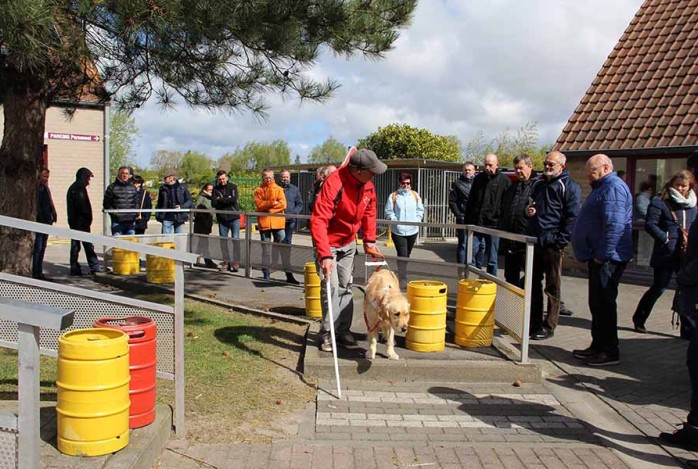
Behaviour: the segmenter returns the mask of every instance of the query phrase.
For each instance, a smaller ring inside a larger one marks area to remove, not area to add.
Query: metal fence
[[[175,260],[175,307],[164,306],[157,303],[145,302],[125,297],[105,294],[90,290],[5,274],[0,274],[0,296],[35,303],[59,307],[67,307],[76,311],[74,327],[91,327],[95,319],[106,316],[120,318],[135,314],[152,318],[158,322],[158,376],[175,380],[175,433],[182,438],[185,434],[184,413],[184,283],[183,263],[196,263],[196,255],[188,252],[185,243],[177,243],[177,251],[123,240],[116,237],[108,237],[4,216],[0,216],[0,225],[16,229],[48,234],[66,239],[72,239],[89,242],[100,246],[113,247]],[[0,322],[0,346],[16,347],[16,323]],[[42,353],[56,355],[58,333],[42,330],[40,336]]]

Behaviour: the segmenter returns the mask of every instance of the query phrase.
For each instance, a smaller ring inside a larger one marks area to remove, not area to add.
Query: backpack
[[[392,201],[393,207],[395,207],[397,196],[397,191],[396,191],[392,193]],[[416,204],[418,205],[418,194],[413,190],[410,191],[414,199]]]

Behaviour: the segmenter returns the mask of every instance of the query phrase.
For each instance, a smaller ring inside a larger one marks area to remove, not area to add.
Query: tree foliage
[[[545,156],[551,145],[538,146],[538,127],[536,122],[527,122],[515,131],[508,128],[497,134],[494,139],[488,141],[482,131],[476,132],[466,145],[464,159],[479,164],[483,163],[484,156],[488,153],[496,153],[501,167],[513,167],[513,159],[517,156],[524,154],[531,156],[535,169],[541,169]]]
[[[235,177],[257,177],[263,168],[275,166],[285,166],[290,164],[291,160],[291,152],[287,143],[282,140],[277,140],[269,143],[249,142],[242,148],[238,148],[234,153],[225,155],[218,160],[217,165],[219,168],[227,171]]]
[[[59,102],[68,108],[85,99],[103,102],[109,99],[123,109],[132,110],[152,99],[166,106],[181,102],[194,106],[227,111],[244,110],[263,113],[266,107],[265,98],[269,93],[279,93],[319,101],[327,99],[338,84],[332,80],[318,81],[308,75],[322,49],[341,55],[360,53],[377,59],[393,46],[400,29],[408,25],[417,0],[302,0],[292,1],[266,0],[150,0],[140,1],[118,0],[3,0],[0,4],[0,103],[3,107],[5,131],[0,149],[0,213],[24,219],[35,218],[35,190],[39,172],[47,105]],[[28,275],[32,234],[15,230],[0,229],[0,270]],[[24,204],[13,203],[18,199],[28,201]]]
[[[314,147],[311,151],[308,157],[308,163],[315,163],[322,164],[333,163],[337,164],[342,162],[346,156],[347,150],[347,146],[332,137],[330,137],[320,145]]]
[[[193,188],[198,187],[207,182],[213,182],[215,175],[213,168],[214,161],[206,155],[198,152],[187,151],[183,156],[180,167],[177,175]]]
[[[357,147],[370,148],[382,159],[424,159],[448,161],[461,161],[460,141],[454,136],[442,136],[434,134],[427,130],[412,127],[406,124],[392,124],[380,129],[376,132],[358,141]]]
[[[109,149],[110,164],[109,165],[110,175],[115,177],[119,167],[126,166],[133,166],[135,161],[134,154],[134,141],[139,135],[139,130],[132,115],[126,112],[110,108]]]

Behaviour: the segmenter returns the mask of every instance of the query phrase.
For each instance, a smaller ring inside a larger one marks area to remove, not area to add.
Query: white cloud
[[[134,114],[142,135],[138,143],[140,162],[148,164],[151,152],[158,149],[202,151],[215,158],[250,141],[286,140],[294,153],[304,155],[331,135],[346,144],[351,144],[382,126],[397,122],[427,128],[433,132],[458,136],[465,144],[476,131],[481,130],[490,138],[506,128],[516,128],[531,120],[539,123],[541,144],[554,141],[611,50],[641,4],[643,0],[498,0],[476,1],[450,0],[421,0],[411,27],[402,33],[393,50],[380,62],[354,57],[348,60],[327,53],[307,75],[317,79],[331,77],[343,84],[332,100],[323,105],[269,97],[269,117],[265,121],[243,113],[230,115],[193,110],[183,106],[172,112],[163,113],[150,104]]]

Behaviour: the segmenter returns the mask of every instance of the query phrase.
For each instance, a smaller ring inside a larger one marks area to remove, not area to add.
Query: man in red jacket
[[[315,203],[310,223],[311,234],[316,252],[318,271],[323,279],[330,275],[332,307],[337,341],[339,345],[352,346],[357,343],[350,331],[353,317],[353,297],[351,289],[352,276],[356,251],[356,233],[362,228],[364,249],[367,254],[380,255],[376,242],[376,191],[372,181],[376,175],[384,173],[388,167],[371,150],[363,149],[352,153],[348,162],[326,178],[321,190]],[[332,351],[332,344],[329,336],[330,324],[327,312],[328,292],[322,288],[322,324],[320,346],[321,351]]]

